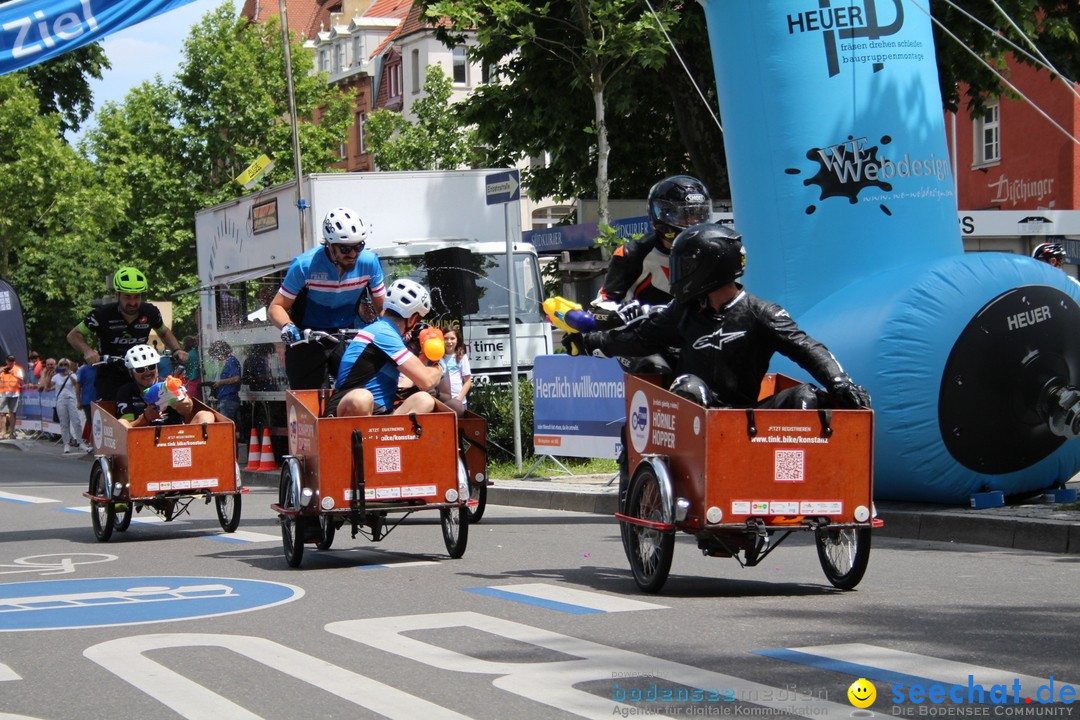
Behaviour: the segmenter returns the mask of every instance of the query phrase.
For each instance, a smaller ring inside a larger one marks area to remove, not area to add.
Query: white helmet
[[[407,278],[394,280],[387,289],[384,304],[385,309],[391,310],[404,319],[408,318],[417,313],[422,317],[426,316],[431,310],[430,296],[427,290],[417,282]]]
[[[326,244],[359,244],[362,250],[369,233],[358,214],[347,208],[339,207],[328,211],[323,222],[323,239]]]
[[[124,360],[126,367],[130,370],[136,370],[159,364],[160,358],[159,353],[151,346],[143,344],[133,346],[125,353]]]

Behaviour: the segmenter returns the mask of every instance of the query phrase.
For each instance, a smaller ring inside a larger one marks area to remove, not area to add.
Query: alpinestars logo
[[[838,52],[838,41],[866,38],[868,42],[840,43],[840,50],[846,52],[875,51],[858,55],[858,62],[872,62],[873,71],[877,72],[884,68],[884,60],[891,58],[888,53],[881,53],[876,51],[892,51],[901,47],[921,47],[921,43],[908,44],[882,41],[882,37],[892,35],[903,29],[904,13],[901,0],[889,0],[894,9],[893,21],[884,25],[879,24],[879,15],[876,0],[864,0],[863,7],[853,4],[832,8],[829,0],[819,0],[819,9],[787,15],[787,27],[789,35],[808,32],[821,32],[824,43],[828,72],[830,77],[840,74],[840,56]],[[843,57],[844,62],[857,62],[850,57]]]
[[[692,347],[695,349],[702,349],[709,348],[722,349],[725,344],[742,337],[746,334],[746,331],[729,332],[725,333],[722,329],[709,335],[701,337],[694,341]]]

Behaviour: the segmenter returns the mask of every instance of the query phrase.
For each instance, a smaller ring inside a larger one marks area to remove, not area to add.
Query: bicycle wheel
[[[118,532],[125,532],[129,527],[132,519],[133,511],[133,505],[129,502],[127,503],[117,503],[114,507],[114,512],[116,519],[114,529]]]
[[[469,521],[467,511],[462,506],[451,508],[440,509],[442,531],[445,546],[450,557],[454,559],[461,558],[466,550],[468,538],[468,527]]]
[[[284,555],[289,566],[294,568],[300,566],[303,557],[304,547],[304,536],[306,519],[301,515],[281,515],[280,517]],[[299,461],[293,457],[286,457],[281,468],[279,492],[279,506],[290,511],[299,509],[298,499],[296,495],[296,485],[293,481],[293,476],[300,477]]]
[[[843,590],[851,590],[860,582],[867,568],[871,544],[871,528],[861,527],[857,528],[831,529],[827,527],[816,527],[814,533],[820,563],[827,578],[833,586]]]
[[[625,535],[627,554],[636,583],[643,592],[656,593],[662,588],[668,576],[672,560],[675,536],[673,531],[663,531],[627,523],[627,531]],[[631,482],[628,498],[626,514],[631,517],[658,522],[663,520],[662,498],[658,479],[651,465],[643,464]]]
[[[92,522],[95,535],[98,541],[107,542],[110,538],[114,528],[115,518],[115,511],[112,503],[91,500],[90,506]],[[107,467],[103,460],[94,463],[91,470],[88,490],[91,495],[102,497],[107,496],[108,491],[109,477]]]
[[[317,549],[324,551],[329,550],[333,543],[336,533],[337,526],[334,520],[331,516],[323,514],[319,516],[319,521],[321,532],[321,538],[316,544]]]
[[[225,533],[234,533],[239,526],[242,505],[241,496],[238,492],[237,494],[221,495],[215,497],[215,507],[219,521]]]

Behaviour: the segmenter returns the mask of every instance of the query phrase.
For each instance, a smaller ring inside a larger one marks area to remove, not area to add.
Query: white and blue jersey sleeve
[[[335,384],[335,394],[362,387],[368,389],[372,394],[376,403],[391,409],[400,374],[399,366],[416,355],[407,349],[395,326],[388,319],[380,318],[358,332],[343,354]]]
[[[318,246],[294,258],[279,289],[282,296],[295,301],[306,288],[306,298],[303,304],[303,317],[296,319],[297,324],[303,327],[327,330],[354,327],[360,324],[356,312],[357,303],[365,289],[370,288],[373,297],[385,296],[384,280],[379,259],[375,253],[366,249],[361,252],[354,267],[342,275],[323,246]]]

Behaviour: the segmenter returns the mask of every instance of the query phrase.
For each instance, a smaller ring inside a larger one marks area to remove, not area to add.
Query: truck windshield
[[[466,305],[465,314],[474,320],[505,319],[509,313],[510,301],[505,253],[483,254],[472,252],[466,267],[448,268],[422,255],[406,256],[380,256],[386,284],[403,277],[414,279],[430,289],[437,314],[443,312],[448,308],[439,306],[445,286],[475,284],[476,306]],[[542,311],[542,285],[536,256],[528,253],[515,253],[513,257],[515,290],[514,309],[518,323],[542,323],[544,319]]]

